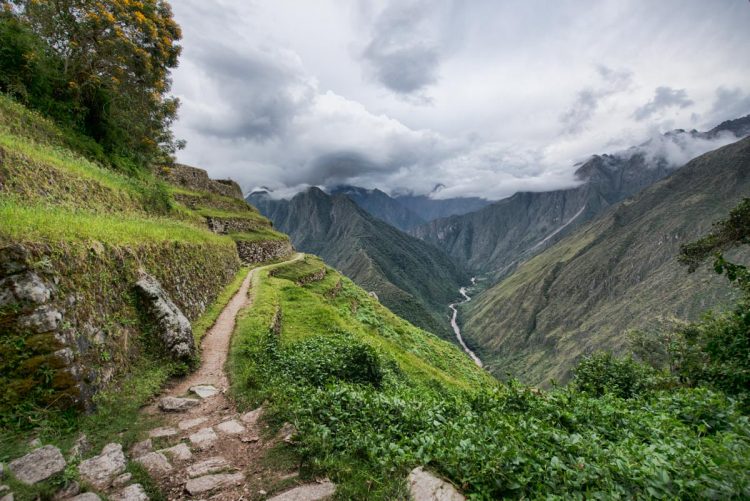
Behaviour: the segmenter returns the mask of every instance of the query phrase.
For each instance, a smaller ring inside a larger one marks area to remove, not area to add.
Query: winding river
[[[479,357],[467,346],[461,334],[460,326],[458,326],[457,319],[458,312],[456,306],[467,302],[471,300],[470,296],[467,293],[467,287],[460,287],[459,292],[464,298],[464,300],[458,303],[449,304],[449,307],[452,311],[451,326],[461,347],[479,367],[483,367],[483,363]],[[472,278],[471,281],[473,286],[476,282],[476,278]]]

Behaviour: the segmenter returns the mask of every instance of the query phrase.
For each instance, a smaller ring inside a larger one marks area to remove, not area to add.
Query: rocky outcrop
[[[428,472],[421,467],[413,469],[408,477],[409,491],[413,501],[465,501],[465,497],[456,490],[454,486]]]
[[[142,298],[145,305],[157,328],[157,332],[166,350],[174,360],[189,361],[195,352],[195,347],[191,324],[182,312],[172,301],[157,280],[144,272],[136,284],[136,288]]]
[[[287,258],[294,252],[291,243],[287,240],[268,240],[252,241],[236,240],[237,249],[240,259],[247,264],[252,264]]]
[[[160,170],[160,175],[167,181],[171,183],[191,190],[206,191],[233,198],[243,199],[241,188],[237,183],[231,180],[214,180],[209,178],[208,174],[205,170],[181,164],[175,164],[174,166],[164,167]]]

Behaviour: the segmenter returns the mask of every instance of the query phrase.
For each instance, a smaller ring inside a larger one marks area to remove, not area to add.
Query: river
[[[464,300],[458,303],[449,304],[449,307],[452,311],[451,326],[460,345],[467,354],[479,367],[483,367],[483,363],[479,357],[467,346],[461,334],[461,330],[457,322],[458,311],[456,305],[465,303],[471,300],[471,298],[467,293],[467,287],[460,287],[459,292],[464,298]],[[471,278],[472,285],[476,284],[476,278]]]

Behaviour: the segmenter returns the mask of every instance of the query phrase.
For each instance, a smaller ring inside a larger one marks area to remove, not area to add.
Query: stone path
[[[163,415],[164,424],[149,433],[149,438],[135,445],[128,454],[130,458],[140,463],[157,482],[169,500],[185,499],[238,500],[267,499],[263,482],[266,478],[259,479],[255,474],[263,471],[258,463],[268,449],[285,438],[283,433],[269,440],[262,438],[259,422],[263,408],[240,415],[226,393],[230,386],[224,368],[238,312],[252,304],[248,294],[254,277],[262,268],[255,268],[248,273],[239,290],[227,305],[203,339],[200,368],[192,374],[168,387],[154,404],[146,408],[144,412]],[[326,499],[334,493],[335,486],[327,480],[307,485],[290,484],[293,488],[271,499],[309,501]],[[296,473],[279,472],[279,476],[296,478]],[[292,260],[302,259],[305,255],[297,254]]]

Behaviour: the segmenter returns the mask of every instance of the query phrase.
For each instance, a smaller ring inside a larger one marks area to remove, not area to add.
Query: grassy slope
[[[744,140],[694,160],[672,176],[610,211],[520,267],[509,277],[476,297],[466,308],[464,334],[477,349],[490,370],[501,377],[509,372],[530,383],[543,384],[551,379],[566,380],[571,367],[581,355],[599,349],[625,350],[625,329],[642,326],[663,316],[695,318],[707,308],[730,300],[732,292],[722,279],[705,270],[690,276],[675,260],[681,244],[693,240],[708,230],[712,222],[724,216],[750,188],[750,141]]]
[[[294,446],[280,445],[279,455],[297,455],[303,477],[327,475],[338,484],[336,499],[407,499],[405,478],[412,467],[426,465],[476,499],[538,499],[556,495],[555,499],[637,497],[697,498],[707,496],[730,497],[749,492],[750,481],[745,466],[750,453],[748,424],[723,397],[701,390],[658,392],[640,399],[592,398],[565,388],[544,395],[520,386],[500,387],[455,347],[397,318],[349,280],[329,268],[324,279],[300,287],[295,281],[324,265],[310,256],[302,261],[261,270],[253,281],[254,304],[239,319],[228,362],[233,394],[241,404],[251,408],[265,402],[271,432],[287,420],[298,428]],[[713,423],[705,434],[705,422]]]

